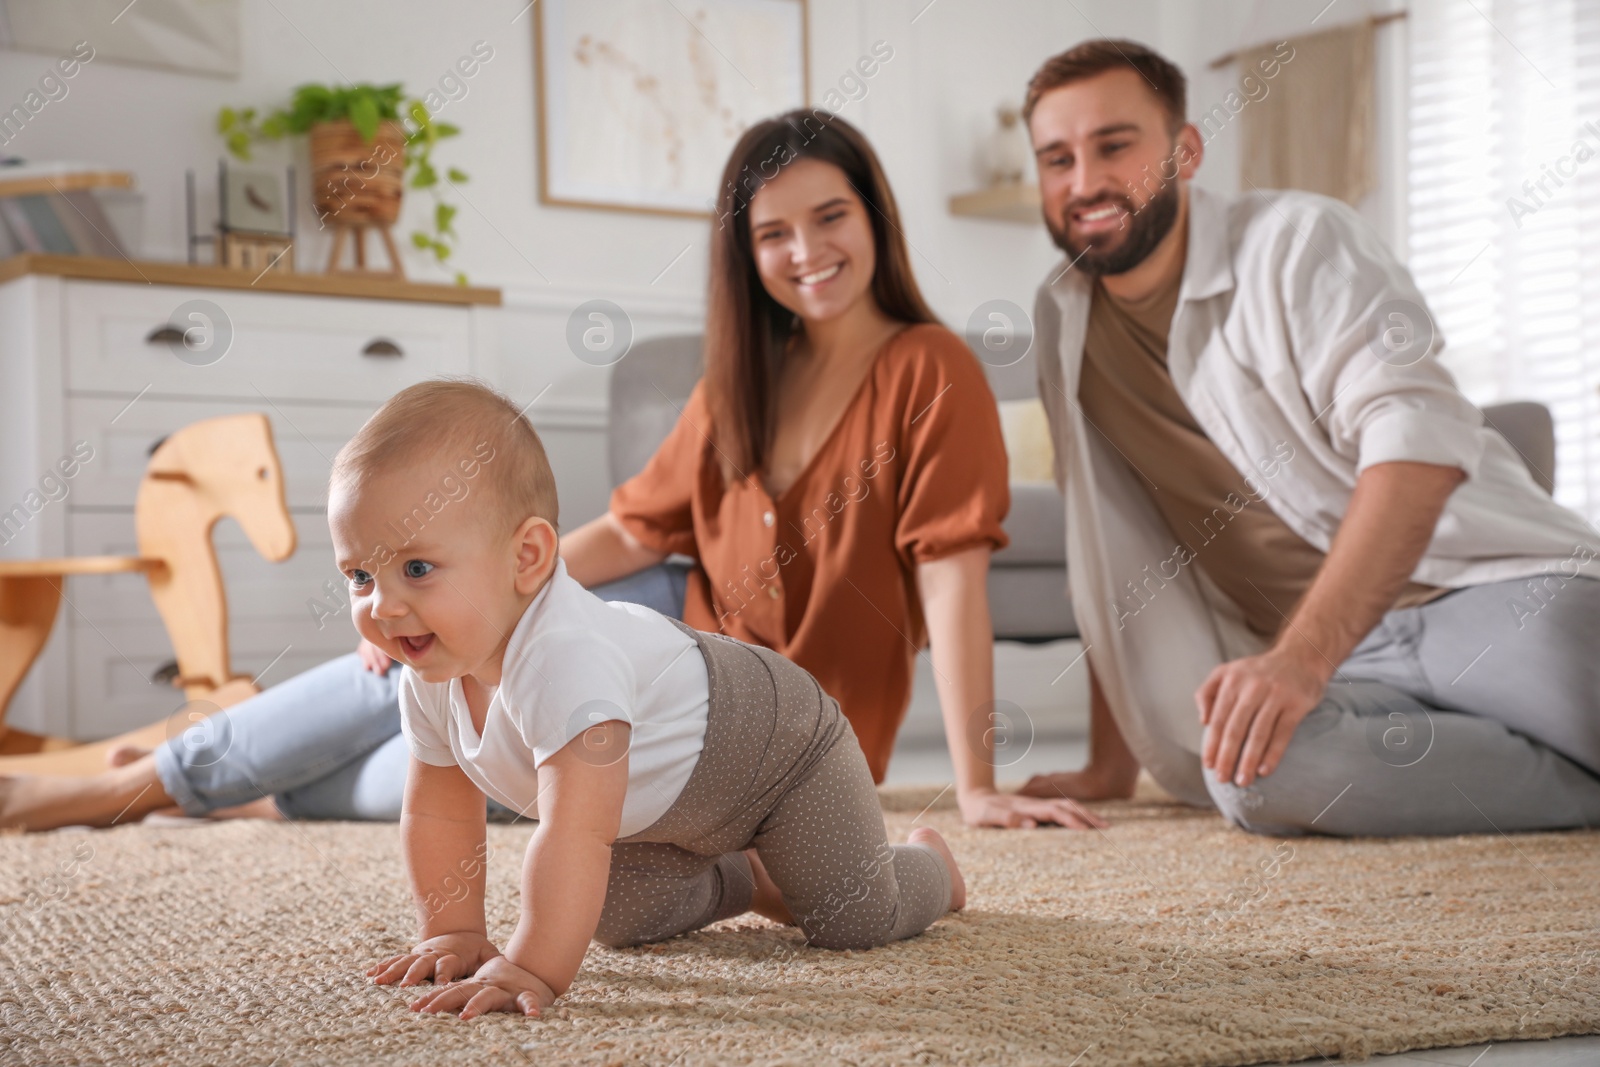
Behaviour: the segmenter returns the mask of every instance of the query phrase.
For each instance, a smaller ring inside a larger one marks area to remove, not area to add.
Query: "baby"
[[[865,948],[912,936],[965,902],[964,881],[944,840],[930,828],[913,829],[909,844],[888,846],[876,789],[854,734],[838,705],[808,673],[769,649],[702,632],[640,605],[602,601],[569,576],[558,551],[556,486],[539,437],[513,403],[474,381],[436,380],[413,386],[388,401],[338,454],[331,474],[328,516],[339,568],[349,579],[353,620],[361,635],[404,666],[400,683],[401,724],[411,752],[401,823],[402,846],[421,927],[417,946],[366,971],[380,983],[439,983],[413,1010],[537,1014],[570,988],[591,939],[615,948],[666,939],[748,911],[798,925],[814,947]],[[519,919],[503,953],[489,939],[484,915],[486,795],[537,821],[522,867]]]

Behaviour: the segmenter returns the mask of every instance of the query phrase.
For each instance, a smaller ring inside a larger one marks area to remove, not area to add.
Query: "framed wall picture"
[[[76,47],[86,42],[94,61],[163,68],[182,72],[237,79],[241,68],[241,0],[93,0],[0,0],[0,47],[73,56]]]
[[[540,201],[549,204],[710,217],[724,164],[739,135],[755,121],[805,104],[809,97],[806,0],[697,0],[693,5],[647,0],[539,0],[534,16]]]

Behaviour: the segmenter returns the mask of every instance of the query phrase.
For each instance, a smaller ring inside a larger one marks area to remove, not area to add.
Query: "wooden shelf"
[[[0,578],[21,577],[53,577],[69,575],[102,575],[119,573],[156,571],[167,567],[163,559],[155,558],[104,556],[87,556],[53,559],[0,561]]]
[[[132,174],[125,172],[100,172],[86,171],[44,175],[8,179],[4,177],[5,170],[0,168],[0,197],[8,197],[62,193],[94,188],[131,188],[133,184]]]
[[[368,278],[349,273],[256,272],[214,266],[69,255],[25,253],[0,261],[0,284],[31,274],[81,279],[198,287],[463,305],[501,305],[501,293],[499,289],[403,281],[381,277]]]
[[[1038,186],[1022,182],[950,197],[949,208],[952,215],[987,218],[1019,223],[1038,224],[1041,219],[1041,204]]]

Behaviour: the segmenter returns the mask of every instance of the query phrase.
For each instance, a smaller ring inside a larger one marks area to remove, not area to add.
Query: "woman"
[[[797,111],[757,124],[744,134],[727,162],[713,235],[704,374],[668,438],[638,475],[614,490],[608,512],[562,538],[560,550],[572,577],[607,598],[639,601],[690,624],[776,649],[812,673],[840,703],[881,783],[910,697],[914,657],[928,641],[964,820],[971,826],[1105,825],[1072,801],[1003,794],[995,789],[992,757],[993,653],[985,580],[991,551],[1008,543],[1000,524],[1009,506],[1006,459],[994,400],[977,360],[958,337],[937,323],[915,285],[893,195],[870,144],[851,125],[824,112]],[[233,708],[217,723],[150,753],[122,753],[126,765],[89,780],[14,779],[0,785],[0,825],[46,826],[126,820],[174,803],[193,815],[241,804],[232,814],[337,818],[397,818],[408,755],[394,698],[396,669],[377,649],[366,646]],[[697,560],[687,573],[663,561],[674,552]]]

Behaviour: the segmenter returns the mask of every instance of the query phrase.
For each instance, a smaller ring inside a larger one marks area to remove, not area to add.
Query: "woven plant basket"
[[[369,145],[350,121],[344,119],[316,124],[309,131],[313,202],[320,219],[346,225],[391,225],[398,219],[403,189],[405,137],[403,127],[393,120],[381,123],[373,140]]]

